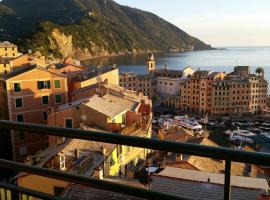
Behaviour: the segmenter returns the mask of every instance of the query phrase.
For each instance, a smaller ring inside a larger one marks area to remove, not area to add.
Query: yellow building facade
[[[0,43],[0,57],[6,57],[13,58],[17,57],[18,53],[17,46],[7,41]]]

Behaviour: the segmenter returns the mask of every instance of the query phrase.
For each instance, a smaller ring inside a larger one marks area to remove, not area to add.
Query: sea
[[[211,70],[218,71],[231,72],[235,66],[251,66],[251,72],[255,74],[255,69],[260,66],[264,68],[265,72],[265,78],[270,82],[270,47],[229,47],[227,48],[218,48],[214,50],[193,51],[187,52],[182,52],[156,53],[154,54],[156,61],[156,68],[164,68],[165,65],[168,65],[169,69],[173,69],[180,70],[188,66],[192,66],[195,70],[199,69],[204,70]],[[107,65],[111,65],[115,64],[119,68],[120,72],[134,72],[139,74],[143,74],[147,73],[146,66],[146,61],[148,54],[131,54],[127,55],[112,57],[108,57],[97,59],[88,60],[83,63],[88,66]]]
[[[196,70],[208,70],[229,72],[233,71],[235,66],[251,66],[251,73],[255,73],[255,69],[258,67],[263,67],[265,72],[265,77],[268,81],[270,83],[270,47],[227,47],[225,48],[218,48],[214,50],[209,50],[185,52],[156,53],[154,54],[156,61],[156,68],[164,68],[165,65],[168,65],[169,69],[173,69],[180,70],[188,66],[192,67]],[[119,68],[120,72],[133,72],[139,74],[143,74],[147,73],[146,62],[148,54],[132,54],[113,57],[107,57],[85,61],[83,64],[90,67],[101,65],[104,66],[115,65]],[[226,130],[215,129],[211,131],[210,138],[218,144],[227,147],[233,147],[228,141],[222,133]],[[269,152],[270,150],[270,143],[264,141],[261,137],[257,136],[254,140],[256,142],[251,146],[255,147],[260,146],[260,151]],[[268,93],[270,90],[270,84],[269,85]]]

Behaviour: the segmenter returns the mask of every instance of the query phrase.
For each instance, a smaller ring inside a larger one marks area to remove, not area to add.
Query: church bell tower
[[[155,71],[155,66],[156,68],[155,63],[155,59],[153,53],[150,53],[147,60],[147,67],[148,73],[150,73],[154,71]]]

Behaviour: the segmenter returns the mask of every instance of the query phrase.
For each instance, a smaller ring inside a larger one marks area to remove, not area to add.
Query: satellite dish
[[[81,118],[82,121],[86,121],[87,117],[86,115],[82,115]]]

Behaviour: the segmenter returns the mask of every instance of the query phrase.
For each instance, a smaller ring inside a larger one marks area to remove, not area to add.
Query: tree
[[[262,67],[258,67],[255,72],[259,75],[259,76],[264,75],[264,69]]]

